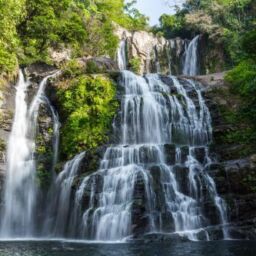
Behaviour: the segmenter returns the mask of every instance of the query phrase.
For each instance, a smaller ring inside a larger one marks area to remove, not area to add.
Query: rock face
[[[6,169],[6,154],[7,144],[12,125],[12,122],[15,104],[15,81],[11,82],[0,88],[0,192],[2,195],[3,189],[4,177]]]
[[[56,64],[61,64],[63,62],[67,61],[71,59],[72,52],[71,49],[65,48],[63,47],[62,49],[58,50],[54,49],[50,49],[49,52],[50,57],[52,61]]]
[[[182,68],[183,55],[187,44],[189,40],[183,40],[179,38],[168,40],[162,37],[156,37],[151,33],[144,31],[139,31],[131,32],[124,29],[120,27],[116,27],[116,34],[120,40],[126,40],[127,46],[127,54],[128,60],[131,66],[132,60],[137,59],[139,62],[139,74],[148,73],[155,73],[159,72],[164,73],[181,74]]]
[[[221,43],[214,41],[207,36],[205,35],[201,35],[200,37],[199,44],[199,48],[200,70],[200,74],[210,74],[214,73],[221,72],[225,70],[226,64],[230,61],[226,55],[225,52],[224,47]]]
[[[118,67],[116,62],[110,58],[108,57],[104,57],[104,56],[102,57],[86,57],[80,58],[77,60],[78,62],[84,69],[87,73],[98,73],[113,72],[118,70]]]
[[[179,38],[167,39],[163,37],[158,37],[149,32],[143,31],[139,31],[131,32],[116,25],[116,34],[120,40],[125,40],[127,46],[128,68],[131,68],[131,65],[134,59],[139,61],[139,74],[148,73],[159,73],[166,74],[170,73],[173,75],[182,75],[185,58],[185,53],[188,48],[191,39],[183,39]],[[227,60],[222,46],[213,42],[205,35],[200,35],[198,46],[198,62],[199,74],[207,74],[217,72],[221,72],[224,68]]]
[[[239,127],[234,127],[234,125],[224,116],[227,115],[227,111],[234,112],[239,109],[240,103],[239,99],[229,91],[229,85],[224,82],[224,73],[218,73],[205,76],[193,77],[205,86],[205,96],[212,115],[213,129],[213,139],[212,152],[216,153],[215,157],[220,164],[211,167],[211,173],[216,183],[217,189],[222,197],[226,200],[228,207],[231,235],[234,238],[239,238],[256,239],[256,148],[254,153],[244,154],[247,149],[243,144],[243,140],[239,143],[229,143],[224,139]]]

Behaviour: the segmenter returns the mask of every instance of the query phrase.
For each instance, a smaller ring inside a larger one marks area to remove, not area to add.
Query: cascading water
[[[19,79],[16,89],[17,90],[15,102],[16,104],[13,125],[8,144],[7,163],[7,175],[5,185],[3,216],[1,224],[1,236],[6,237],[14,237],[33,236],[35,225],[35,211],[37,194],[36,177],[36,164],[35,155],[36,147],[35,143],[36,131],[39,107],[45,98],[44,94],[44,90],[48,79],[56,75],[55,74],[45,77],[40,84],[37,92],[29,108],[26,98],[27,89],[29,82],[25,81],[23,73],[20,70]],[[55,131],[57,135],[59,133]]]
[[[154,60],[156,73],[161,73],[161,66],[159,61],[158,50],[156,45],[154,48]]]
[[[118,49],[117,54],[117,58],[118,66],[120,70],[126,70],[127,68],[126,51],[126,41],[124,38],[122,41],[121,39]]]
[[[66,163],[63,169],[56,178],[54,182],[53,191],[50,205],[50,209],[46,218],[45,228],[44,233],[48,236],[61,237],[65,237],[69,226],[64,224],[68,223],[70,209],[72,206],[72,188],[74,180],[77,176],[80,164],[84,157],[86,153],[82,152]]]
[[[59,146],[60,128],[61,124],[60,123],[58,114],[54,108],[51,104],[49,100],[46,96],[43,96],[42,98],[44,103],[47,105],[50,110],[52,116],[53,126],[53,151],[52,168],[52,173],[55,174],[54,171],[55,165],[57,164],[59,151]]]
[[[183,74],[186,75],[195,76],[193,75],[198,75],[199,70],[198,69],[198,46],[200,35],[197,35],[196,37],[192,39],[192,40],[189,44],[184,54],[185,59],[183,67]]]
[[[192,81],[186,80],[181,81],[174,77],[164,78],[155,74],[149,74],[144,77],[137,76],[129,71],[123,71],[121,85],[126,89],[122,100],[121,117],[121,124],[115,123],[117,137],[120,133],[118,144],[110,146],[106,151],[98,172],[84,179],[76,193],[74,210],[72,214],[73,226],[79,226],[78,235],[89,239],[104,240],[121,240],[140,232],[136,227],[141,225],[138,220],[143,219],[143,233],[162,232],[176,232],[184,235],[193,240],[201,239],[210,240],[207,228],[210,223],[204,213],[203,205],[206,195],[213,204],[219,218],[219,223],[225,224],[226,220],[225,204],[217,194],[213,179],[207,173],[207,168],[211,163],[208,151],[208,145],[211,140],[211,119],[208,109],[203,100],[199,86]],[[228,232],[223,227],[223,237],[227,238]]]
[[[50,237],[66,237],[113,241],[139,237],[149,233],[176,233],[192,240],[211,240],[211,227],[217,224],[221,226],[224,239],[229,237],[228,231],[225,227],[227,216],[225,203],[218,195],[214,181],[208,173],[212,163],[208,147],[212,137],[211,116],[202,96],[200,85],[192,81],[171,76],[162,76],[158,74],[148,74],[142,77],[125,70],[127,66],[126,53],[126,41],[122,40],[117,54],[121,73],[119,88],[123,89],[120,112],[113,125],[115,142],[106,149],[98,171],[81,179],[78,170],[86,153],[80,153],[67,163],[62,171],[53,181],[49,196],[49,206],[44,213],[43,230],[39,230],[38,234]],[[44,94],[46,84],[48,79],[56,74],[45,77],[40,84],[37,92],[29,108],[26,99],[27,85],[21,72],[17,88],[15,116],[8,148],[8,168],[5,193],[5,202],[1,233],[5,237],[34,236],[35,222],[34,210],[36,206],[37,188],[35,181],[36,164],[35,155],[35,139],[38,115],[40,104],[47,104],[52,114],[54,131],[52,172],[57,162],[59,134],[59,125],[58,115]],[[190,75],[197,70],[196,52],[198,38],[194,38],[188,47],[186,56],[192,56],[184,67]],[[211,205],[217,221],[213,222],[205,204]]]
[[[27,119],[27,115],[28,109],[26,101],[26,91],[28,85],[21,70],[19,73],[19,80],[16,87],[16,100],[15,98],[16,109],[11,134],[9,139],[7,155],[7,173],[5,187],[5,193],[4,197],[5,205],[3,213],[1,232],[1,236],[24,236],[31,234],[33,230],[33,215],[35,203],[36,190],[34,181],[35,177],[35,164],[33,156],[34,144],[28,136],[28,133],[30,128]]]

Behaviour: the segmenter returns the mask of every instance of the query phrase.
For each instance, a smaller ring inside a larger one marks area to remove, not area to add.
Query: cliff
[[[157,73],[179,75],[183,73],[184,64],[186,51],[188,48],[190,40],[177,37],[172,39],[167,39],[157,36],[152,33],[144,31],[138,31],[132,32],[116,25],[115,33],[118,37],[120,41],[123,40],[126,42],[126,53],[128,61],[128,68],[140,74],[149,73]],[[216,44],[209,39],[207,35],[201,34],[199,38],[197,54],[198,62],[198,74],[209,74],[222,71],[225,67],[226,59],[224,49],[218,44]],[[134,64],[138,66],[134,69]]]
[[[254,146],[249,144],[241,137],[237,137],[237,134],[241,134],[247,130],[247,123],[235,122],[232,117],[241,107],[241,99],[231,91],[231,85],[224,81],[225,72],[201,76],[193,77],[193,79],[201,82],[204,87],[204,93],[211,111],[213,127],[213,142],[211,148],[219,164],[213,168],[210,173],[213,176],[220,194],[227,201],[229,217],[232,238],[255,239],[256,235],[256,220],[255,216],[256,208],[256,188],[255,184],[256,170],[256,150]]]

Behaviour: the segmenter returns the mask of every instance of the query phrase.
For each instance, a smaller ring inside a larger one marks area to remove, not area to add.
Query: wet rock
[[[224,238],[223,233],[223,229],[222,225],[216,225],[212,227],[209,227],[207,230],[209,237],[210,240],[220,240]]]
[[[118,71],[118,67],[115,61],[114,62],[111,58],[105,57],[84,57],[77,60],[84,66],[86,71],[89,73],[97,73],[112,72]],[[113,73],[111,74],[115,75]]]
[[[128,60],[138,59],[140,63],[139,72],[141,74],[145,73],[156,72],[157,68],[157,63],[159,63],[163,72],[169,72],[168,61],[166,57],[166,52],[168,45],[168,41],[162,37],[156,37],[151,33],[144,31],[139,31],[131,32],[117,25],[116,26],[115,32],[119,39],[121,40],[125,39],[127,43],[128,56]]]
[[[231,237],[235,239],[244,239],[255,240],[256,238],[256,218],[254,217],[255,218],[248,219],[244,221],[238,222],[229,227],[229,232]]]
[[[255,154],[251,156],[250,159],[250,168],[254,169],[255,168],[256,170],[256,154]]]
[[[219,212],[215,204],[215,203],[212,198],[211,199],[209,195],[205,197],[203,203],[203,211],[207,220],[208,220],[210,225],[217,225],[221,223],[220,219]]]
[[[82,161],[79,169],[79,173],[83,175],[85,174],[88,175],[98,170],[100,165],[100,162],[102,159],[106,149],[106,146],[102,146],[95,149],[89,150],[87,150],[85,156]]]
[[[95,209],[99,206],[100,195],[102,192],[103,188],[104,178],[101,174],[97,173],[89,177],[89,179],[87,182],[85,188],[84,186],[84,191],[82,191],[81,208],[82,212],[86,209],[88,209],[91,203]],[[94,195],[92,198],[92,193],[94,193]]]
[[[173,173],[175,174],[176,180],[179,186],[181,192],[184,194],[189,196],[190,195],[189,186],[189,182],[188,184],[189,179],[188,177],[189,173],[189,169],[187,167],[183,166],[174,166],[173,169]]]
[[[52,73],[58,69],[55,66],[46,64],[47,63],[36,62],[38,63],[34,63],[25,68],[25,72],[26,76],[30,78],[30,81],[36,84],[39,84],[44,77]]]
[[[176,160],[176,148],[174,144],[165,144],[164,147],[164,151],[166,159],[166,163],[169,165],[171,165],[175,164]]]
[[[196,159],[202,164],[204,164],[206,155],[205,151],[205,147],[196,147],[194,150],[194,154]]]
[[[12,126],[13,115],[15,106],[15,97],[16,93],[15,86],[15,81],[11,81],[7,84],[3,85],[0,86],[0,192],[3,191],[4,179],[7,166],[6,165],[6,157],[7,151],[6,153],[9,136]]]
[[[142,236],[141,238],[144,243],[157,242],[173,242],[175,243],[186,242],[190,240],[184,236],[177,234],[173,233],[169,234],[153,233],[151,234],[147,234]]]

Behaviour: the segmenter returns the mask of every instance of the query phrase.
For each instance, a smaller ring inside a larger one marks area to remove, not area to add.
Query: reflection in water
[[[187,256],[185,255],[194,256],[239,256],[243,255],[250,256],[255,256],[256,246],[254,241],[235,241],[201,242],[172,242],[168,241],[160,243],[138,243],[112,244],[82,243],[58,241],[20,241],[6,242],[2,241],[0,244],[0,255],[3,256],[79,256],[101,256],[105,255],[110,256],[168,256]]]

